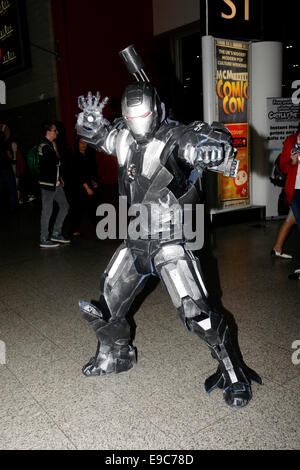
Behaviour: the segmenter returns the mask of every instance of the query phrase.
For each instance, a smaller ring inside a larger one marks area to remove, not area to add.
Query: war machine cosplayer
[[[228,327],[223,317],[209,304],[207,292],[202,278],[199,260],[194,256],[182,231],[177,230],[182,222],[170,224],[171,229],[165,233],[161,225],[148,219],[141,222],[143,236],[137,239],[129,236],[117,250],[101,278],[99,303],[95,304],[80,300],[80,308],[84,318],[88,320],[96,333],[98,344],[96,353],[81,370],[87,376],[124,372],[136,364],[136,354],[130,338],[130,328],[126,315],[135,297],[142,291],[149,276],[158,276],[168,292],[186,328],[204,340],[219,363],[217,371],[205,381],[205,389],[208,393],[217,387],[223,390],[223,395],[227,404],[234,407],[244,407],[252,397],[251,380],[261,383],[260,377],[241,360],[232,343]],[[211,125],[198,121],[183,125],[165,120],[164,109],[156,90],[151,84],[143,68],[143,62],[133,45],[120,52],[121,58],[130,73],[138,80],[126,88],[122,97],[122,117],[110,124],[103,116],[102,111],[108,99],[101,100],[98,92],[95,97],[89,92],[87,97],[79,96],[78,103],[81,110],[76,125],[78,135],[94,149],[117,156],[119,173],[119,190],[121,195],[126,197],[131,205],[140,204],[146,207],[161,207],[165,217],[172,206],[181,207],[195,199],[197,191],[189,175],[196,172],[194,182],[200,179],[204,169],[219,172],[229,177],[236,177],[238,166],[230,133],[223,124],[215,122]],[[158,218],[155,210],[150,212],[152,218]]]

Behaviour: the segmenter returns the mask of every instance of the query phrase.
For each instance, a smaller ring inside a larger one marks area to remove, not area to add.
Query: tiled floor
[[[203,387],[204,379],[215,370],[216,364],[204,343],[185,330],[165,292],[159,284],[150,286],[143,304],[140,300],[134,305],[136,329],[134,345],[138,348],[138,364],[127,373],[99,378],[85,378],[81,373],[81,367],[95,351],[96,341],[93,331],[79,314],[78,299],[97,299],[99,278],[118,244],[114,241],[99,241],[90,230],[70,245],[51,250],[41,250],[38,246],[39,219],[37,207],[23,207],[17,216],[1,219],[0,255],[0,339],[6,345],[6,363],[0,366],[0,449],[176,449],[183,450],[206,449],[300,449],[300,366],[292,363],[292,342],[300,339],[300,281],[291,281],[286,277],[295,268],[300,266],[300,235],[295,228],[285,248],[295,255],[292,261],[272,259],[269,253],[281,222],[251,223],[217,228],[212,238],[213,250],[202,250],[200,255],[208,289],[215,303],[237,324],[238,340],[245,361],[262,376],[263,386],[253,385],[253,399],[245,409],[237,410],[227,407],[219,390],[208,396]]]

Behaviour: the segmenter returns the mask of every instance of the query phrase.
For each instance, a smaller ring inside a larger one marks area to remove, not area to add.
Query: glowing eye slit
[[[151,112],[146,112],[146,113],[140,116],[131,117],[127,116],[125,116],[125,119],[128,120],[132,120],[138,118],[143,118],[147,117],[151,114],[153,113]]]

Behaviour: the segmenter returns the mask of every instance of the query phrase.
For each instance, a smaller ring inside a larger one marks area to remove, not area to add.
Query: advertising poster
[[[236,158],[240,161],[238,173],[236,178],[227,178],[220,175],[219,194],[219,198],[223,203],[224,208],[232,205],[233,200],[236,205],[244,204],[244,201],[249,199],[249,177],[248,152],[248,123],[243,123],[241,124],[227,124],[226,126],[231,133],[233,140],[233,145],[237,150],[237,154]]]
[[[216,40],[215,42],[216,96],[217,94],[216,104],[217,108],[216,113],[217,118],[220,122],[227,123],[243,123],[248,121],[248,108],[249,92],[248,69],[248,44],[237,42],[221,40]]]
[[[240,162],[239,166],[239,170],[236,178],[229,178],[219,175],[219,204],[220,208],[225,208],[244,205],[248,205],[250,198],[249,190],[250,184],[249,145],[248,118],[249,86],[248,63],[248,44],[239,42],[224,40],[215,40],[215,78],[216,100],[216,120],[224,123],[231,133],[233,138],[233,145],[237,150],[237,158]]]
[[[284,141],[288,136],[297,132],[299,121],[299,115],[300,105],[293,104],[292,99],[290,98],[279,98],[267,98],[267,132],[265,157],[267,161],[268,174],[271,176],[273,172],[276,158],[281,154]],[[281,188],[273,185],[269,180],[267,191],[267,198],[268,214],[272,216],[283,215],[278,213],[278,199]]]
[[[271,153],[275,152],[277,156],[281,151],[285,139],[290,135],[297,132],[299,121],[299,117],[300,105],[294,105],[291,98],[267,98],[267,111],[268,133],[267,142],[268,140],[268,148]]]

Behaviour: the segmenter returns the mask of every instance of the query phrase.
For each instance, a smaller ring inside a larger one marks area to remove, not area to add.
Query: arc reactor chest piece
[[[130,180],[134,180],[136,175],[136,171],[137,172],[135,164],[131,164],[128,166],[127,173],[127,174]]]

